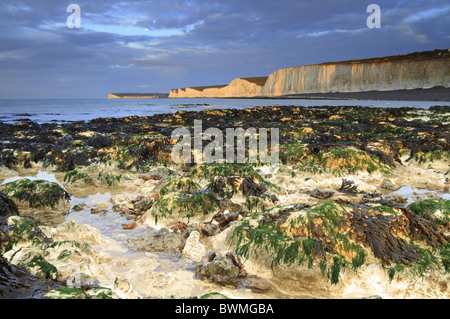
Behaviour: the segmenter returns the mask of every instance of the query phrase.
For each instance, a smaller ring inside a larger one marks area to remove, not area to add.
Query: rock
[[[112,210],[115,212],[123,214],[127,214],[131,213],[131,211],[126,205],[122,204],[115,204],[117,205],[113,205]]]
[[[97,207],[93,207],[92,209],[91,207],[91,214],[96,214],[105,215],[107,211],[106,209],[101,208]]]
[[[267,190],[266,186],[258,184],[248,177],[244,177],[244,178],[240,184],[239,189],[242,193],[242,196],[246,197],[247,196],[254,196],[261,197]]]
[[[12,215],[17,215],[19,214],[16,206],[14,202],[10,199],[9,199],[7,195],[0,191],[0,218],[6,218]]]
[[[82,204],[77,204],[73,206],[72,207],[72,211],[77,212],[82,211],[87,205],[84,203],[80,203]]]
[[[385,196],[384,200],[388,202],[393,205],[404,205],[406,204],[408,199],[406,196],[398,194],[393,193],[386,196]]]
[[[225,285],[229,284],[235,286],[238,284],[239,268],[228,258],[220,256],[216,256],[213,261],[200,264],[195,267],[195,273],[198,278],[203,279],[210,281],[214,283]]]
[[[187,239],[182,253],[183,257],[184,256],[191,259],[196,262],[201,262],[202,258],[205,254],[206,253],[206,249],[204,245],[200,243],[199,238],[200,240],[200,233],[197,231],[192,231]]]
[[[141,196],[132,201],[132,204],[134,204],[134,211],[135,213],[139,213],[144,212],[148,210],[153,206],[154,200],[151,196],[145,197]]]
[[[220,212],[213,216],[213,219],[218,222],[218,223],[221,228],[222,229],[228,226],[229,223],[238,219],[239,217],[239,212],[230,212],[227,210],[223,211],[225,212]]]
[[[122,228],[125,229],[134,229],[136,227],[136,223],[134,222],[129,222],[131,223],[123,224],[122,223]]]
[[[240,268],[243,268],[244,266],[239,256],[234,252],[228,252],[227,254],[226,252],[226,257],[230,259],[233,263],[235,265]]]
[[[139,175],[139,179],[140,178],[145,181],[154,180],[160,180],[164,177],[162,175],[158,174],[142,174],[144,175]]]
[[[251,290],[252,292],[257,293],[265,293],[272,289],[273,289],[273,287],[271,283],[270,283],[266,280],[262,278],[254,276],[251,276],[251,277],[245,280],[241,281],[241,284],[246,288]]]
[[[184,246],[185,242],[183,235],[178,233],[170,232],[166,229],[162,228],[156,233],[140,235],[132,238],[128,239],[126,244],[129,248],[134,249],[140,251],[163,252],[171,254],[177,254],[181,252]]]
[[[384,179],[380,186],[381,188],[394,191],[398,189],[400,187],[396,187],[394,183],[388,179]]]
[[[268,197],[274,204],[279,201],[279,199],[277,195],[273,192],[268,190],[266,190],[263,195],[264,196]]]
[[[368,192],[363,195],[362,200],[363,203],[380,203],[382,200],[382,196],[380,193],[374,192]]]
[[[206,253],[207,254],[203,256],[201,261],[204,262],[212,262],[216,256],[216,253],[213,251],[209,251]]]
[[[212,236],[216,233],[219,228],[220,227],[216,224],[210,222],[206,222],[201,225],[201,231],[203,235],[208,236]]]
[[[63,204],[63,205],[71,199],[71,195],[66,191],[57,183],[44,180],[32,180],[25,178],[19,180],[0,185],[0,189],[3,193],[12,197],[21,202],[27,203],[29,207],[33,208],[50,207],[54,209],[58,208],[58,205]]]
[[[315,189],[311,191],[307,191],[306,193],[312,197],[319,199],[327,199],[333,196],[335,191],[327,190],[316,189],[318,188]]]
[[[219,207],[222,212],[226,211],[227,210],[230,212],[238,212],[239,214],[242,213],[243,209],[243,206],[239,204],[233,202],[229,199],[224,199],[219,201]]]

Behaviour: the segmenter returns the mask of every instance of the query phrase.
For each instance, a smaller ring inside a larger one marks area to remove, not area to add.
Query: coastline
[[[30,121],[11,124],[0,123],[2,140],[0,181],[28,176],[53,176],[73,198],[69,201],[63,198],[53,206],[49,202],[38,208],[32,206],[31,197],[16,197],[16,192],[2,186],[0,190],[18,206],[18,216],[2,220],[9,225],[31,218],[38,223],[41,233],[55,242],[67,240],[88,244],[82,249],[66,242],[59,247],[34,238],[16,238],[14,232],[2,233],[2,248],[10,248],[2,255],[18,265],[30,265],[29,251],[46,257],[45,261],[56,268],[54,280],[60,284],[67,284],[74,273],[66,264],[78,265],[79,271],[91,274],[83,282],[95,279],[112,296],[120,298],[184,298],[219,292],[223,296],[231,298],[359,298],[376,295],[386,298],[449,298],[450,290],[444,283],[449,274],[441,268],[449,238],[448,208],[435,209],[436,205],[448,205],[448,127],[450,112],[447,107],[434,107],[428,110],[410,108],[306,107],[273,106],[248,109],[227,109],[193,112],[184,110],[171,114],[158,114],[146,117],[101,118],[86,122],[38,125]],[[195,164],[177,165],[171,161],[172,131],[183,126],[192,130],[195,119],[201,119],[204,130],[213,127],[223,131],[230,127],[263,127],[280,129],[280,170],[271,173],[264,165]],[[414,268],[415,262],[421,258],[409,242],[422,245],[427,253],[430,245],[441,251],[426,269]],[[393,230],[385,233],[397,247],[393,252],[376,240],[376,233],[384,230],[386,220]],[[352,244],[346,248],[339,246],[343,237],[333,229],[336,221],[345,222],[345,239]],[[219,280],[207,272],[220,264],[227,265],[227,276]],[[265,234],[266,245],[260,246],[244,234]],[[375,224],[370,237],[358,223],[358,218]],[[426,222],[428,228],[415,233],[408,225]],[[82,221],[108,220],[107,227],[100,224],[83,225]],[[300,216],[307,216],[314,229],[301,223]],[[148,266],[149,260],[166,270],[162,272]],[[37,267],[31,267],[33,275],[46,277]],[[183,281],[197,288],[198,294],[193,294]],[[83,293],[87,299],[92,289],[87,284]],[[123,272],[117,284],[117,266]],[[161,259],[174,266],[160,266]],[[98,193],[106,190],[109,195],[101,197]],[[216,255],[205,258],[212,249]],[[423,273],[408,272],[407,267]],[[298,253],[285,255],[294,248]],[[329,222],[332,228],[320,228]],[[314,253],[306,249],[312,243]],[[422,213],[425,205],[428,216]]]

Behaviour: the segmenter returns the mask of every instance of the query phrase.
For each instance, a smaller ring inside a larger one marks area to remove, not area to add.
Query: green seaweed
[[[443,224],[447,226],[450,221],[450,200],[443,199],[439,200],[433,199],[427,199],[412,203],[407,207],[416,214],[422,217],[433,220],[434,225],[439,225]],[[438,218],[437,212],[441,212],[440,213]]]
[[[25,178],[19,180],[1,185],[0,190],[17,200],[26,202],[31,208],[50,207],[53,209],[62,201],[66,201],[70,200],[70,194],[68,193],[56,183],[43,180],[30,180]]]
[[[169,193],[159,198],[154,204],[151,211],[156,223],[157,223],[159,218],[164,218],[176,214],[181,217],[189,219],[199,214],[206,214],[213,211],[219,207],[216,199],[213,193],[201,190],[192,194],[180,192],[175,192]]]
[[[39,269],[43,274],[45,278],[50,279],[55,279],[58,272],[56,267],[48,262],[41,256],[34,256],[31,261],[24,264],[23,265],[24,267],[31,268],[38,267]]]
[[[81,172],[75,169],[75,170],[68,171],[65,175],[64,180],[64,182],[73,183],[79,180],[81,180],[85,182],[86,183],[92,182],[93,180],[87,173],[83,172]]]

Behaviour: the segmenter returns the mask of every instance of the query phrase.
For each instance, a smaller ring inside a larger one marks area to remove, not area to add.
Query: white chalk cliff
[[[278,70],[267,77],[247,78],[239,78],[234,80],[228,85],[205,87],[175,89],[171,91],[169,97],[174,98],[209,98],[218,97],[222,98],[233,97],[272,97],[296,94],[313,93],[358,92],[373,91],[384,91],[414,89],[425,89],[440,86],[450,88],[450,49],[414,53],[406,55],[328,63],[294,67]]]

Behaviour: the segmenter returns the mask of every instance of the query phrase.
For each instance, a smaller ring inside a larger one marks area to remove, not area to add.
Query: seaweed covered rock
[[[450,230],[450,200],[440,199],[442,200],[430,199],[426,199],[418,202],[411,203],[408,207],[412,212],[426,219],[432,221],[436,225]]]
[[[145,221],[151,223],[153,219],[156,223],[163,219],[167,219],[180,220],[184,222],[189,222],[191,218],[198,217],[201,219],[208,214],[214,212],[218,209],[218,202],[214,194],[208,191],[201,190],[201,191],[193,193],[173,192],[168,193],[162,196],[155,202],[150,210],[143,216]]]
[[[74,170],[78,166],[89,166],[90,162],[86,153],[71,149],[67,149],[59,154],[54,160],[54,164],[62,171],[69,171]]]
[[[5,218],[12,215],[17,215],[19,214],[16,206],[14,202],[10,199],[9,199],[7,195],[0,191],[0,218]]]
[[[44,279],[31,275],[24,267],[11,264],[7,259],[0,255],[0,299],[20,299],[39,298],[43,298],[47,292],[53,289],[59,289],[63,288],[63,285],[57,281],[49,279]]]
[[[47,207],[55,208],[61,203],[70,200],[70,194],[62,188],[59,184],[43,180],[30,180],[25,178],[16,181],[7,183],[0,186],[0,190],[12,198],[20,203],[25,203],[30,207],[34,208]]]
[[[317,267],[334,285],[339,282],[340,273],[346,269],[356,270],[364,264],[370,253],[384,267],[388,270],[390,278],[400,269],[408,269],[417,275],[424,276],[432,270],[444,273],[450,271],[449,247],[450,238],[430,222],[407,209],[384,206],[371,206],[336,203],[328,201],[307,208],[293,209],[284,209],[284,207],[276,207],[241,220],[229,236],[229,242],[236,244],[236,252],[244,258],[257,257],[263,253],[270,256],[272,266],[283,264],[300,266],[307,264],[308,268]]]

